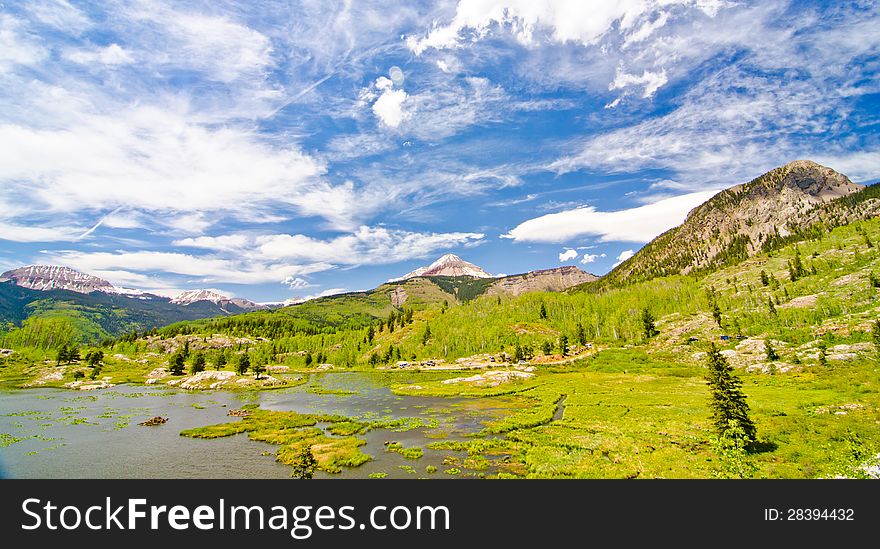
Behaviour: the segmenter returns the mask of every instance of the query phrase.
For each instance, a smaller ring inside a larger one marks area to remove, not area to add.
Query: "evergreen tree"
[[[180,352],[176,352],[170,357],[169,362],[169,371],[172,375],[179,376],[184,374],[185,370],[184,358]]]
[[[874,321],[872,325],[872,338],[876,351],[880,354],[880,319]]]
[[[423,346],[426,345],[429,340],[431,336],[431,333],[430,326],[426,324],[426,327],[422,337],[422,341],[421,342]]]
[[[56,366],[60,366],[62,362],[67,363],[68,359],[69,352],[67,344],[63,344],[57,351],[56,356]]]
[[[568,352],[568,337],[564,334],[559,336],[558,345],[560,352],[563,356],[566,356]]]
[[[763,286],[767,286],[770,284],[770,280],[767,274],[764,270],[760,270],[760,279]]]
[[[576,340],[579,345],[584,346],[587,344],[587,337],[586,332],[581,322],[578,322],[576,326],[576,332],[575,336]]]
[[[256,379],[260,379],[262,373],[266,371],[266,367],[261,360],[256,360],[253,367],[254,374]]]
[[[659,332],[656,328],[655,323],[655,319],[653,315],[647,308],[642,311],[641,319],[643,326],[643,331],[645,339],[649,339],[659,334]]]
[[[308,350],[305,356],[305,366],[308,367],[312,364],[313,360],[313,358],[310,352]]]
[[[793,260],[789,260],[788,265],[789,273],[791,281],[793,282],[806,275],[806,271],[802,262],[801,257],[799,249],[795,248],[795,256]]]
[[[551,354],[553,349],[553,345],[549,340],[545,340],[542,344],[541,350],[544,355],[549,355]]]
[[[772,297],[768,297],[768,308],[771,315],[776,315],[777,313]]]
[[[99,350],[93,350],[86,354],[86,360],[91,367],[95,367],[103,361],[104,355],[103,351]]]
[[[236,366],[236,371],[238,375],[242,376],[247,373],[251,366],[250,359],[247,353],[244,353],[240,355],[239,354]]]
[[[309,446],[304,446],[296,460],[293,464],[293,470],[291,477],[299,479],[312,479],[318,467],[318,464]]]
[[[368,344],[371,344],[375,336],[375,332],[373,326],[371,325],[368,327],[366,339]]]
[[[712,411],[712,419],[719,437],[729,437],[733,433],[742,447],[746,447],[753,443],[757,440],[756,428],[749,416],[749,407],[746,401],[746,395],[741,391],[742,381],[734,374],[734,370],[715,345],[711,342],[707,357],[708,372],[706,377],[711,393],[710,407]]]
[[[818,361],[821,366],[827,366],[828,362],[827,361],[827,347],[824,342],[820,342],[818,345],[819,354],[818,352]]]
[[[713,318],[717,324],[719,328],[722,328],[722,313],[720,308],[717,303],[713,301],[711,305],[711,310]]]
[[[772,362],[773,361],[779,360],[780,357],[778,353],[771,344],[768,338],[764,343],[764,348],[767,359]]]
[[[197,352],[194,356],[192,362],[190,370],[191,374],[196,374],[205,370],[206,359],[202,352]]]
[[[227,359],[225,354],[221,349],[217,354],[215,360],[214,359],[215,370],[221,370],[227,363]]]
[[[544,303],[542,302],[539,309],[539,318],[542,319],[547,319],[548,317],[546,308]]]
[[[75,346],[70,346],[67,355],[67,365],[75,361],[80,361],[80,353],[79,348]]]

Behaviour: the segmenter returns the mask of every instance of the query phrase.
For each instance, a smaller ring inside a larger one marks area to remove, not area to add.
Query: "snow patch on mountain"
[[[493,278],[495,277],[478,266],[468,262],[453,254],[446,254],[441,257],[431,264],[427,266],[420,267],[409,273],[399,278],[390,279],[388,282],[396,282],[422,276],[468,276],[478,278]]]

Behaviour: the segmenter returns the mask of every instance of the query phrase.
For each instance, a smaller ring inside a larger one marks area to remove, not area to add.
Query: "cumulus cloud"
[[[372,111],[383,124],[391,128],[396,128],[400,125],[402,121],[412,115],[404,110],[404,104],[408,97],[407,93],[403,90],[398,89],[396,90],[384,90],[372,106]]]
[[[580,263],[586,265],[594,262],[601,257],[605,257],[604,253],[600,255],[598,254],[591,254],[585,253],[582,257]]]
[[[559,262],[565,262],[577,258],[578,254],[577,250],[571,249],[567,249],[559,254]]]
[[[105,65],[122,65],[134,62],[134,59],[129,51],[114,43],[108,46],[91,49],[80,49],[65,51],[64,57],[73,62],[81,64],[90,64],[99,63]]]
[[[717,191],[702,191],[665,199],[651,204],[628,209],[613,211],[600,211],[591,206],[549,214],[528,220],[520,224],[502,237],[519,242],[567,242],[579,237],[588,236],[598,237],[602,241],[647,242],[665,231],[682,223],[690,210],[709,199]]]
[[[407,38],[407,46],[419,56],[429,49],[443,49],[459,47],[469,39],[478,40],[490,34],[494,25],[510,31],[520,43],[528,45],[534,43],[538,32],[546,32],[551,40],[562,43],[573,42],[583,45],[594,45],[617,22],[621,31],[628,32],[646,15],[656,9],[657,2],[647,1],[605,2],[585,2],[581,0],[558,0],[551,2],[538,2],[530,0],[459,0],[454,18],[448,24],[436,26],[423,36],[414,35]],[[662,3],[668,5],[695,5],[707,13],[711,13],[712,9],[692,0],[669,0]],[[642,26],[632,34],[635,39],[642,39],[664,23],[656,23],[660,19],[653,21],[654,28]]]
[[[625,261],[629,259],[635,255],[635,250],[629,249],[620,253],[616,258],[616,262],[612,267],[616,267]]]

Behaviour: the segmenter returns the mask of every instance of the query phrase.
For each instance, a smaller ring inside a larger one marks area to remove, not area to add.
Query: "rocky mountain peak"
[[[389,282],[396,282],[422,276],[449,276],[453,277],[464,276],[479,278],[493,278],[493,276],[478,266],[466,261],[454,254],[445,254],[429,265],[417,269],[399,278],[389,280]]]
[[[112,293],[116,290],[112,284],[104,279],[83,273],[67,267],[51,265],[31,265],[4,272],[0,277],[0,281],[11,281],[20,286],[31,289],[40,290],[67,290],[85,294],[97,291]]]

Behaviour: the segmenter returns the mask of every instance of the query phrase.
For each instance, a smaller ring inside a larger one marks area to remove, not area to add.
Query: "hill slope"
[[[604,276],[596,286],[606,287],[675,274],[686,274],[696,271],[707,271],[744,260],[763,250],[773,249],[783,243],[799,239],[811,232],[826,232],[829,228],[877,215],[880,205],[876,190],[852,183],[847,177],[833,170],[810,161],[800,160],[772,170],[749,182],[724,190],[690,212],[683,224],[660,235],[629,259]]]

